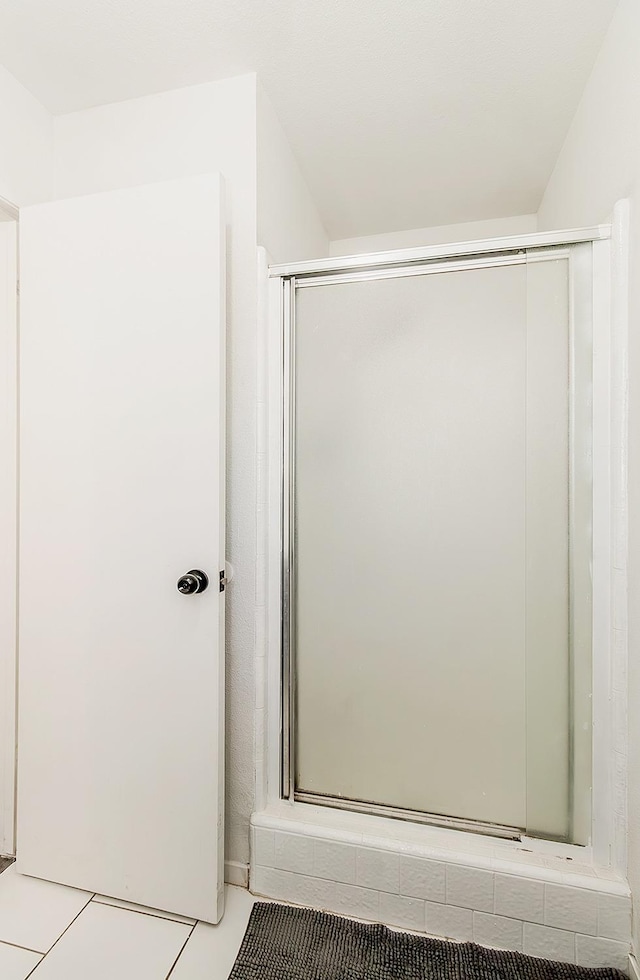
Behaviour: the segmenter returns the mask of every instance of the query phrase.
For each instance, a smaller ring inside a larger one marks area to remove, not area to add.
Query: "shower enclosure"
[[[584,845],[590,836],[592,597],[592,242],[511,248],[507,239],[475,252],[471,244],[462,255],[386,253],[369,261],[280,272],[284,335],[281,795],[285,798],[516,838],[525,834]]]

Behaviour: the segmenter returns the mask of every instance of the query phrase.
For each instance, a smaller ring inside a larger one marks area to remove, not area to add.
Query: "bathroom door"
[[[21,217],[19,700],[17,831],[17,871],[160,909],[217,922],[223,910],[223,712],[224,594],[219,591],[219,573],[224,567],[224,284],[220,177],[207,175],[28,207]],[[210,578],[206,591],[181,594],[178,579],[197,568]]]

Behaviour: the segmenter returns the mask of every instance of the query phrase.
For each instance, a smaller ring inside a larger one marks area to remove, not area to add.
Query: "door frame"
[[[0,539],[7,544],[0,552],[0,579],[3,583],[0,617],[0,856],[14,856],[15,850],[16,703],[17,567],[17,490],[18,468],[17,437],[18,412],[17,404],[18,311],[17,296],[18,291],[17,242],[19,210],[12,204],[0,197],[0,358],[5,367],[0,376],[0,446],[2,450],[2,468],[0,472]]]
[[[263,513],[264,560],[259,553],[259,574],[264,584],[265,610],[259,610],[261,644],[257,643],[256,784],[256,812],[287,806],[289,818],[309,821],[315,806],[282,796],[280,745],[289,707],[282,695],[289,665],[281,655],[287,616],[283,617],[282,556],[288,552],[287,530],[283,525],[283,506],[288,490],[284,480],[286,425],[284,408],[286,360],[282,326],[287,294],[285,282],[293,276],[341,275],[348,279],[369,277],[374,268],[406,267],[429,260],[461,263],[467,258],[531,248],[593,243],[594,278],[593,293],[594,319],[594,619],[592,809],[592,844],[588,848],[527,838],[527,845],[533,852],[571,856],[625,872],[626,858],[624,843],[626,816],[619,808],[626,784],[625,762],[612,751],[624,736],[624,699],[611,699],[617,683],[623,684],[626,655],[626,631],[620,617],[614,622],[611,607],[622,608],[622,597],[626,600],[626,560],[621,543],[625,538],[624,515],[625,487],[617,476],[626,457],[626,417],[624,407],[626,356],[626,229],[628,222],[627,202],[617,204],[612,225],[454,244],[267,267],[266,254],[259,255],[260,313],[261,334],[268,340],[264,426],[259,426],[259,456],[268,460],[264,494],[257,506]],[[335,810],[335,823],[339,826],[339,811]],[[323,807],[323,819],[332,820]],[[429,827],[431,836],[439,830]]]

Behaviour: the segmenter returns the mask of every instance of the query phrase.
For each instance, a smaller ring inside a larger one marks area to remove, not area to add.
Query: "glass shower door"
[[[417,274],[337,282],[300,281],[295,291],[295,327],[292,342],[293,563],[291,570],[294,788],[296,797],[456,822],[514,836],[523,831],[566,840],[572,838],[572,609],[571,605],[572,447],[574,360],[569,325],[569,258],[565,256],[532,262],[522,255]],[[588,633],[583,627],[583,658],[591,655]]]

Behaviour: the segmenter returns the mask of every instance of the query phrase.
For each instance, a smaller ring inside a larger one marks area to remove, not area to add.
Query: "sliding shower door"
[[[523,831],[563,841],[580,837],[575,801],[588,795],[588,732],[576,732],[575,715],[587,710],[588,690],[576,708],[576,677],[588,677],[590,652],[590,494],[588,465],[590,445],[590,312],[584,303],[581,326],[569,329],[576,255],[569,250],[522,253],[375,274],[291,280],[287,372],[289,402],[286,585],[290,614],[285,629],[291,687],[289,694],[290,795],[301,798],[516,836]],[[587,786],[575,788],[582,771]]]

